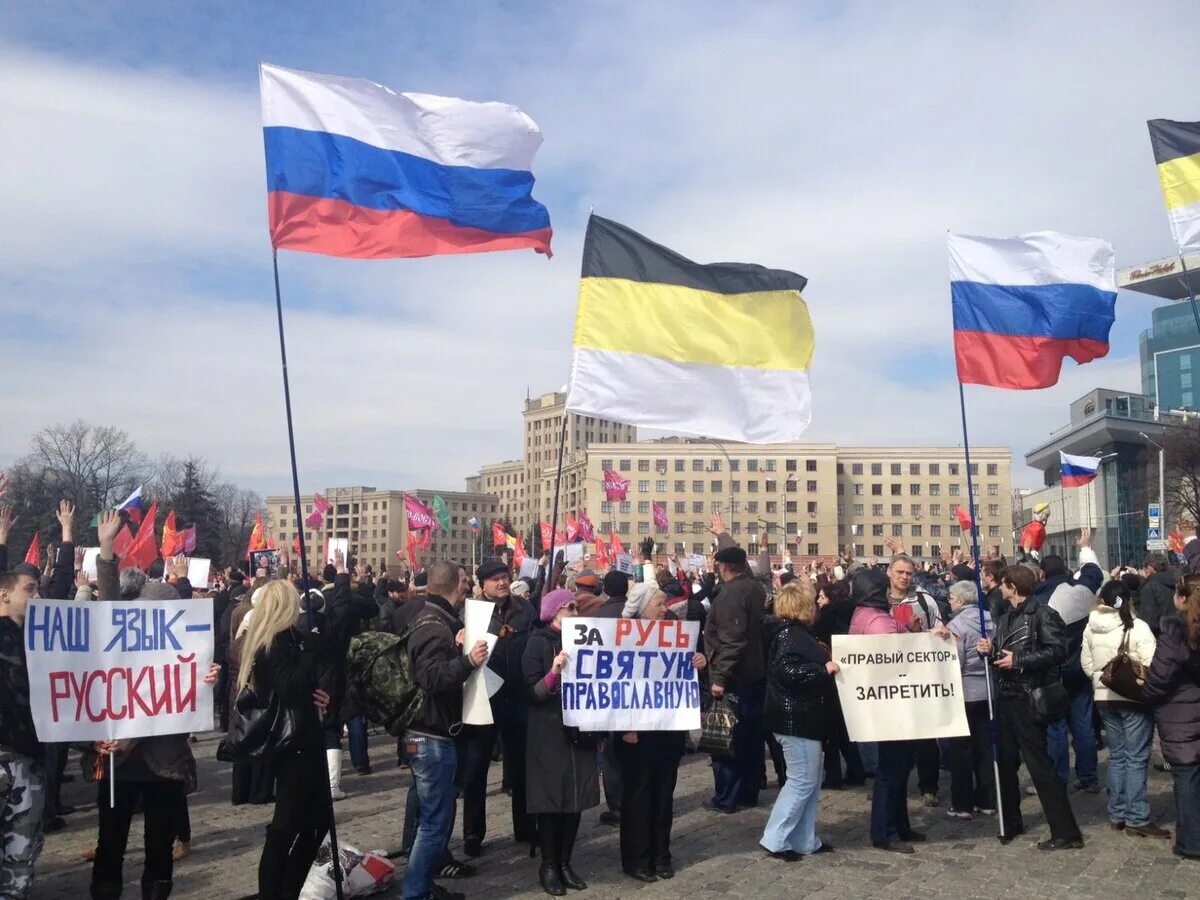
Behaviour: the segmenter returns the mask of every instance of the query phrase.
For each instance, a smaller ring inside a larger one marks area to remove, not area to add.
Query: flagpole
[[[1070,547],[1069,530],[1067,524],[1067,519],[1065,501],[1065,488],[1063,484],[1060,465],[1060,490],[1062,510],[1062,527],[1064,535],[1065,554],[1067,558],[1068,566],[1070,566]]]
[[[982,586],[977,522],[965,403],[964,385],[959,381],[960,406],[967,477],[969,511],[971,519],[972,550],[974,562],[974,578],[976,586],[981,635],[987,639],[985,595]],[[998,761],[998,735],[993,697],[992,664],[990,658],[985,660],[985,679],[987,690],[989,717],[989,727],[993,756],[993,771],[1000,838],[1006,838]]]
[[[568,413],[564,405],[562,429],[561,429],[554,497],[550,546],[548,557],[548,580],[553,579],[554,569],[554,557],[559,507],[561,479],[564,461],[568,422]],[[557,586],[551,583],[548,590],[554,590]]]
[[[284,394],[296,518],[297,536],[301,559],[301,593],[307,612],[307,624],[310,634],[314,627],[312,604],[308,596],[309,578],[303,530],[300,525],[301,507],[288,370],[277,253],[277,249],[272,247],[272,258]],[[343,900],[344,896],[342,884],[343,878],[339,855],[331,786],[328,778],[324,778],[325,789],[323,793],[329,809],[329,835],[337,900]]]

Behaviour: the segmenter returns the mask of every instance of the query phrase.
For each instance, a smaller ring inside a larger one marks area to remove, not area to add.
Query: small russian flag
[[[1079,456],[1067,454],[1060,451],[1061,477],[1063,487],[1082,487],[1096,479],[1101,459],[1096,457]]]

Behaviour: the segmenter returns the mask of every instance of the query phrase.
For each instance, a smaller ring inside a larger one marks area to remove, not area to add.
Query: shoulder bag
[[[227,734],[219,743],[216,755],[221,762],[268,762],[277,755],[293,748],[296,744],[297,732],[295,716],[292,710],[282,704],[274,692],[265,698],[259,696],[248,683],[239,692],[229,711],[229,726]]]
[[[734,729],[738,721],[736,696],[727,692],[719,698],[711,698],[702,716],[702,732],[697,752],[719,757],[731,757],[734,752]]]
[[[1142,691],[1147,677],[1147,667],[1129,655],[1128,649],[1131,627],[1125,629],[1122,641],[1116,655],[1105,665],[1100,674],[1100,681],[1108,689],[1131,701],[1144,702]]]

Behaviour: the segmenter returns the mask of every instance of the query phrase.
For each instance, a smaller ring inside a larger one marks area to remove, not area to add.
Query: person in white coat
[[[1108,779],[1108,816],[1111,828],[1146,837],[1169,837],[1169,832],[1151,823],[1147,779],[1154,727],[1152,712],[1138,700],[1123,696],[1104,686],[1100,678],[1106,665],[1117,656],[1123,645],[1132,660],[1148,666],[1154,654],[1156,639],[1148,624],[1135,616],[1130,591],[1120,579],[1114,579],[1103,585],[1099,595],[1100,604],[1090,613],[1081,650],[1081,662],[1084,673],[1092,678],[1096,706],[1104,726],[1109,752]]]

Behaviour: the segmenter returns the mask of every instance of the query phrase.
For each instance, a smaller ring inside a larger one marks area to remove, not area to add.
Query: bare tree
[[[1186,425],[1169,429],[1163,438],[1165,465],[1165,484],[1167,504],[1171,509],[1185,515],[1193,522],[1200,521],[1200,421],[1189,421]]]
[[[242,488],[230,482],[220,482],[212,486],[210,490],[221,519],[221,562],[226,565],[234,565],[243,557],[255,519],[255,513],[265,513],[265,503],[257,492]]]
[[[96,426],[78,420],[68,425],[57,424],[44,429],[33,436],[31,452],[20,462],[32,470],[37,470],[53,496],[71,500],[80,512],[90,517],[97,509],[117,503],[138,485],[146,475],[148,467],[144,456],[125,432],[114,427]]]

